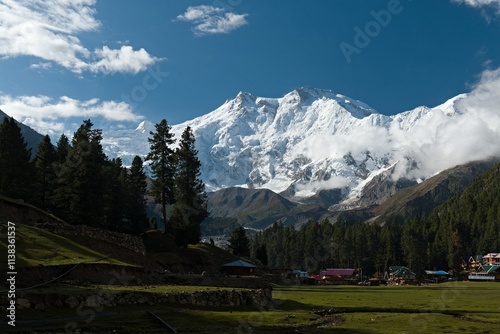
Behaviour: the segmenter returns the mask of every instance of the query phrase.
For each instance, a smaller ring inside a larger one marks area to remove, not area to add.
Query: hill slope
[[[428,179],[421,183],[401,190],[395,195],[374,209],[374,214],[384,219],[394,219],[401,220],[419,215],[421,217],[429,215],[433,209],[453,196],[461,193],[470,183],[495,166],[497,160],[489,160],[481,162],[473,162],[446,170],[433,177]]]
[[[282,196],[267,189],[249,189],[237,187],[233,187],[224,189],[208,194],[209,210],[211,217],[233,218],[237,220],[239,224],[258,229],[264,228],[279,220],[287,224],[293,224],[302,223],[310,219],[318,219],[328,212],[326,210],[317,205],[307,205],[295,203],[288,200]]]
[[[433,210],[428,220],[430,224],[438,222],[439,228],[436,232],[436,237],[439,241],[439,236],[448,236],[455,233],[455,246],[462,255],[469,254],[485,254],[489,252],[497,252],[500,248],[500,165],[496,165],[495,167],[481,175],[469,184],[464,191],[451,198],[446,202]]]
[[[42,266],[56,266],[81,263],[84,262],[94,262],[99,259],[98,263],[103,264],[110,264],[126,266],[130,266],[131,264],[111,258],[106,257],[106,255],[98,252],[82,245],[71,239],[51,233],[40,228],[35,227],[23,224],[16,224],[16,268]],[[3,255],[7,253],[7,242],[3,238],[0,242],[0,249]],[[0,228],[2,234],[7,233],[7,223],[1,223]],[[8,264],[2,261],[2,267]]]
[[[36,151],[38,146],[43,139],[43,135],[40,134],[31,128],[25,125],[18,121],[16,121],[21,130],[21,132],[27,144],[29,149],[31,149],[32,157],[36,154]],[[6,114],[1,110],[0,111],[0,124],[2,123],[4,118],[9,116]]]

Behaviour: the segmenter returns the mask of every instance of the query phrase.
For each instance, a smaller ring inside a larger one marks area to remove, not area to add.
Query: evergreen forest
[[[267,229],[254,235],[250,242],[251,256],[267,263],[270,268],[291,269],[301,269],[313,272],[326,268],[351,268],[362,270],[364,274],[369,276],[380,275],[388,270],[389,266],[406,265],[422,278],[425,270],[449,270],[456,275],[460,272],[462,259],[467,261],[469,257],[498,251],[500,247],[500,164],[471,183],[465,191],[437,207],[426,217],[415,217],[402,223],[392,222],[384,222],[380,224],[354,223],[331,223],[327,220],[319,222],[310,221],[299,228],[284,225],[278,222]]]
[[[199,178],[200,163],[194,145],[195,139],[190,127],[186,128],[177,148],[173,148],[175,140],[165,119],[156,126],[156,132],[151,132],[151,152],[147,158],[151,166],[152,180],[149,188],[143,159],[136,155],[131,166],[127,169],[120,158],[110,159],[104,154],[101,144],[103,130],[95,129],[91,120],[85,120],[75,132],[71,140],[63,134],[54,146],[48,134],[44,137],[32,159],[32,153],[24,139],[17,123],[13,118],[6,117],[0,127],[0,195],[22,201],[36,206],[74,225],[87,225],[119,232],[138,235],[152,227],[147,215],[147,195],[151,194],[156,201],[164,207],[164,213],[168,208],[173,212],[169,217],[163,215],[163,224],[167,233],[173,234],[178,245],[185,246],[189,243],[198,243],[200,238],[200,223],[207,216],[205,187]]]

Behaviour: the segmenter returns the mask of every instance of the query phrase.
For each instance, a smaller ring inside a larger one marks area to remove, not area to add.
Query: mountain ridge
[[[34,157],[38,146],[43,139],[44,135],[40,134],[30,127],[25,125],[20,122],[16,120],[17,125],[19,126],[21,130],[21,134],[23,135],[24,139],[27,144],[28,149],[32,150],[31,151],[31,156]],[[1,109],[0,112],[0,124],[3,123],[4,118],[11,117],[4,113]]]
[[[213,111],[189,121],[172,126],[172,131],[178,139],[185,127],[190,126],[195,134],[199,159],[202,163],[201,176],[209,192],[232,187],[241,187],[251,189],[269,189],[295,203],[313,203],[335,208],[356,207],[358,202],[367,202],[364,190],[373,180],[382,180],[389,169],[392,188],[386,188],[391,194],[399,189],[431,177],[448,168],[475,160],[481,160],[500,155],[499,150],[489,145],[482,145],[481,138],[489,117],[470,109],[469,94],[458,95],[433,108],[422,106],[391,116],[383,115],[365,103],[327,89],[300,87],[278,98],[259,97],[247,92],[240,92]],[[103,130],[102,150],[111,158],[121,157],[125,166],[130,164],[135,155],[146,156],[149,150],[148,133],[154,130],[154,123],[144,119],[136,128],[128,129],[119,128]],[[373,204],[379,204],[383,198],[373,198]],[[472,141],[468,142],[467,134],[475,134]],[[477,128],[467,129],[470,124],[479,124]],[[488,147],[488,150],[477,150],[477,146]]]

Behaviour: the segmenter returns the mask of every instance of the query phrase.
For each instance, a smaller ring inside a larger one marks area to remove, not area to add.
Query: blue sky
[[[144,118],[156,123],[165,118],[173,125],[210,112],[242,90],[263,97],[280,97],[298,87],[309,86],[329,89],[365,102],[384,114],[394,114],[422,105],[435,106],[458,94],[471,91],[485,71],[494,71],[500,67],[500,0],[252,0],[216,0],[212,1],[156,0],[74,0],[70,6],[64,1],[25,0],[21,1],[0,0],[0,109],[41,132],[57,136],[62,132],[72,132],[85,118],[91,118],[98,127],[134,127]]]

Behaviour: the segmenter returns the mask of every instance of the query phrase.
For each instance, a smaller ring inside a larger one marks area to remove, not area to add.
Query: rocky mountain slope
[[[330,215],[334,212],[362,212],[391,200],[395,194],[409,187],[421,187],[428,180],[445,170],[474,161],[481,161],[500,156],[498,117],[474,92],[457,96],[434,108],[422,107],[390,116],[384,115],[362,102],[328,90],[305,87],[294,90],[280,98],[265,98],[242,92],[213,111],[197,118],[171,127],[178,139],[187,125],[191,127],[197,139],[196,144],[202,164],[201,176],[209,192],[213,216],[242,218],[245,223],[263,224],[280,216],[297,217],[303,212],[309,212],[314,219]],[[149,150],[148,138],[155,125],[145,119],[136,129],[103,130],[103,150],[111,158],[120,156],[127,166],[135,155],[145,156]]]
[[[242,92],[212,112],[184,123],[172,126],[177,139],[186,126],[191,126],[197,139],[196,144],[202,164],[202,177],[209,192],[234,187],[241,187],[251,189],[269,189],[294,202],[309,204],[313,203],[332,208],[342,209],[379,204],[400,189],[422,181],[448,168],[475,160],[481,160],[500,154],[499,149],[487,144],[482,151],[477,149],[483,140],[481,130],[489,122],[487,114],[481,115],[467,105],[468,95],[460,95],[435,108],[421,107],[392,116],[383,115],[364,103],[328,90],[305,87],[293,91],[280,98],[265,98]],[[121,156],[126,164],[135,154],[144,155],[149,151],[147,137],[155,125],[145,120],[134,130],[117,130],[104,133],[103,146],[108,156]],[[374,185],[382,179],[387,181],[381,189]],[[498,130],[490,128],[493,136],[499,136]],[[477,134],[470,138],[466,134]]]

